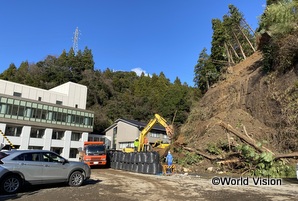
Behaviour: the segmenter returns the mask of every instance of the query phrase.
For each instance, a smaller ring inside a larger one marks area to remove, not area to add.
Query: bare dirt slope
[[[228,136],[225,130],[218,123],[222,121],[230,125],[242,133],[246,130],[249,136],[261,143],[275,152],[288,152],[297,148],[297,138],[292,138],[297,135],[291,125],[290,118],[295,119],[298,113],[288,108],[295,108],[291,99],[298,100],[293,94],[297,95],[297,83],[298,73],[293,70],[286,73],[273,73],[266,75],[262,72],[262,56],[261,52],[256,52],[244,61],[228,69],[228,73],[225,75],[225,79],[212,86],[199,102],[193,108],[186,123],[181,130],[181,134],[188,146],[205,150],[212,144],[216,144],[227,140],[234,136]]]

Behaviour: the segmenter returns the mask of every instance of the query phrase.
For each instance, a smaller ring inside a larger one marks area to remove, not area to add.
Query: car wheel
[[[11,194],[16,193],[21,187],[22,181],[20,177],[16,175],[10,175],[6,177],[2,180],[1,185],[1,189],[4,193]]]
[[[76,171],[72,173],[69,178],[69,185],[72,186],[81,186],[83,183],[84,179],[84,175],[79,171]]]

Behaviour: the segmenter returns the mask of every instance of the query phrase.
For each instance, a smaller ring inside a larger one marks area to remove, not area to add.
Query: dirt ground
[[[119,170],[109,169],[92,169],[92,177],[82,186],[77,188],[68,186],[63,184],[53,185],[27,187],[21,192],[15,195],[0,195],[0,200],[33,201],[82,201],[86,200],[90,201],[97,200],[114,201],[118,200],[125,201],[145,200],[166,201],[178,201],[182,200],[186,201],[201,200],[213,201],[222,200],[240,200],[244,201],[257,200],[262,200],[266,201],[272,200],[276,201],[285,200],[298,200],[298,182],[295,178],[283,180],[281,185],[256,185],[251,181],[246,185],[213,185],[212,180],[215,175],[207,174],[188,175],[176,174],[170,176],[158,175],[150,175],[133,173]],[[224,177],[224,175],[217,175],[220,177]]]

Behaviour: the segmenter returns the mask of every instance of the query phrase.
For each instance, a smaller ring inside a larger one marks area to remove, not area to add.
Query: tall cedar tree
[[[222,23],[219,19],[212,19],[212,25],[213,33],[211,45],[211,53],[210,58],[213,63],[215,66],[218,72],[220,72],[223,65],[224,63],[225,65],[228,60],[225,56],[225,49],[226,33],[225,28]]]
[[[197,63],[194,69],[194,72],[195,76],[193,82],[194,80],[195,86],[196,86],[204,93],[208,90],[211,85],[215,83],[218,77],[218,73],[214,64],[211,62],[210,57],[207,53],[207,49],[205,47],[201,52],[198,59]]]

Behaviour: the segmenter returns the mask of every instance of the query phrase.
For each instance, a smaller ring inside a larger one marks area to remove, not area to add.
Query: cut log
[[[246,130],[246,128],[243,124],[243,129],[247,137],[251,140],[252,140],[252,142],[256,143],[254,139],[249,136]],[[274,153],[270,150],[267,148],[263,146],[263,150],[264,149],[273,155],[275,155],[275,153]]]
[[[298,152],[292,152],[294,153],[282,154],[276,155],[274,158],[274,160],[277,160],[283,158],[298,158]]]
[[[199,150],[188,147],[183,147],[183,149],[193,152],[195,152],[195,153],[200,155],[210,160],[217,160],[222,158],[218,157],[217,157],[209,155]]]
[[[231,132],[244,141],[253,147],[258,151],[262,153],[263,152],[265,152],[269,150],[267,149],[262,148],[264,147],[259,147],[255,142],[248,137],[244,135],[240,132],[235,129],[230,125],[222,121],[218,124],[223,127],[227,130]]]
[[[233,158],[235,159],[231,159],[222,161],[218,161],[217,164],[224,164],[225,165],[226,164],[239,162],[241,160],[238,158]]]

